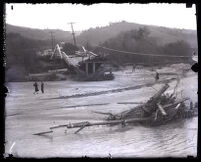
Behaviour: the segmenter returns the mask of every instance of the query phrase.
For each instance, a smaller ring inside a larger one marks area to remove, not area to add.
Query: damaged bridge
[[[93,81],[110,80],[114,79],[114,75],[112,73],[111,68],[107,68],[107,65],[110,63],[103,57],[99,56],[95,54],[91,55],[92,52],[89,51],[89,55],[77,56],[69,56],[64,52],[60,49],[59,45],[57,45],[53,54],[51,57],[52,59],[56,54],[60,56],[60,58],[64,60],[70,73],[73,77],[74,79],[82,81]]]

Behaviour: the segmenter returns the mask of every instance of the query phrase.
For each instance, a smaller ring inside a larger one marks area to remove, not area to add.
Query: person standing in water
[[[33,85],[35,88],[35,90],[34,94],[37,94],[38,92],[39,91],[37,82],[36,81]]]
[[[41,92],[44,93],[44,84],[41,80]]]
[[[156,70],[155,81],[159,80],[159,74]]]

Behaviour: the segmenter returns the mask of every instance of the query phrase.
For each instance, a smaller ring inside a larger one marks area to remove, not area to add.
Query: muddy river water
[[[126,89],[120,93],[115,90],[114,93],[97,93],[97,95],[82,95],[81,97],[63,98],[58,99],[59,97],[68,96],[72,96],[76,94],[87,94],[121,88],[153,82],[153,77],[149,75],[143,77],[139,80],[135,79],[137,73],[131,78],[119,77],[116,74],[116,80],[110,81],[84,83],[73,81],[45,82],[45,93],[33,94],[33,82],[7,83],[10,91],[6,99],[6,142],[5,153],[20,157],[81,157],[85,156],[92,157],[167,157],[185,157],[189,155],[193,156],[197,156],[197,132],[198,118],[196,117],[161,126],[154,127],[134,126],[125,126],[127,127],[117,126],[112,127],[106,126],[97,126],[86,128],[77,134],[73,134],[76,129],[68,130],[64,128],[55,130],[53,133],[42,136],[34,136],[33,134],[42,131],[48,131],[49,127],[60,124],[65,124],[70,122],[87,121],[95,122],[98,121],[103,121],[105,116],[100,114],[94,114],[92,110],[107,112],[111,112],[115,113],[123,110],[132,108],[137,105],[129,104],[118,104],[118,102],[144,102],[150,98],[162,85],[162,83],[155,84],[151,87],[141,87],[138,89]],[[178,89],[178,96],[190,96],[193,101],[197,101],[197,76],[193,74],[188,74],[190,75],[182,80]],[[174,81],[171,81],[169,91],[173,90]],[[196,84],[188,84],[193,82]]]

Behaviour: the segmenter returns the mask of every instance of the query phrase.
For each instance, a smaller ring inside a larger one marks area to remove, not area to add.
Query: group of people
[[[39,91],[38,84],[36,81],[33,85],[35,87],[35,91],[34,94],[38,94]],[[41,80],[41,92],[44,93],[44,84]]]

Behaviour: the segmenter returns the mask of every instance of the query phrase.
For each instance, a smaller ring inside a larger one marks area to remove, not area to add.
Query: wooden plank
[[[170,87],[168,86],[170,85],[166,84],[162,87],[161,88],[154,96],[153,96],[147,101],[148,102],[143,105],[142,106],[143,110],[148,113],[151,114],[154,110],[155,112],[155,103],[157,103],[162,94]]]
[[[172,104],[168,104],[163,106],[163,109],[166,109],[170,107],[178,105],[178,104],[183,102],[187,100],[189,100],[189,98],[186,98],[179,100]]]
[[[63,125],[53,126],[55,127],[50,127],[51,131],[42,132],[34,134],[32,135],[42,135],[47,133],[51,133],[53,132],[52,129],[63,128],[61,127],[72,128],[81,128],[79,129],[74,133],[80,132],[79,131],[86,127],[98,125],[104,125],[115,124],[128,123],[132,123],[142,121],[150,120],[152,118],[148,117],[146,118],[133,118],[125,120],[116,120],[101,122],[91,123],[87,121],[85,122],[75,123],[71,123]]]
[[[177,110],[181,104],[180,102],[175,108]]]
[[[76,134],[80,131],[86,127],[84,126],[78,129],[78,130],[74,132]]]
[[[117,102],[117,104],[145,104],[142,102]]]
[[[158,113],[159,109],[157,109],[155,113],[154,121],[155,120],[156,121],[158,117]]]
[[[52,133],[54,131],[50,130],[52,131],[47,131],[34,134],[32,135],[43,135],[48,133]]]
[[[60,125],[52,127],[49,128],[51,129],[55,129],[63,127],[72,128],[83,127],[83,126],[87,127],[87,126],[102,125],[115,124],[119,124],[123,122],[129,123],[148,120],[151,118],[149,117],[145,117],[147,118],[133,118],[125,120],[116,120],[108,121],[98,122],[92,123],[85,121],[87,122],[76,123],[72,123],[64,125]]]
[[[150,98],[153,100],[155,100],[159,98],[169,87],[169,86],[170,85],[166,84],[152,97]]]
[[[162,115],[166,116],[167,114],[162,106],[162,104],[161,106],[158,102],[157,104],[158,108],[162,114]]]

